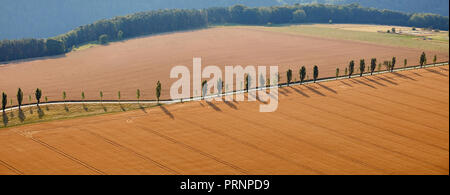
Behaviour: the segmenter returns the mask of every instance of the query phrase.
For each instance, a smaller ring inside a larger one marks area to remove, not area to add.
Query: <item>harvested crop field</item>
[[[169,87],[176,79],[169,79],[170,68],[177,65],[185,65],[192,68],[192,57],[202,57],[203,65],[216,65],[220,67],[227,65],[279,65],[281,73],[290,68],[294,70],[294,79],[298,78],[298,71],[301,65],[306,65],[310,72],[313,65],[318,65],[320,69],[320,77],[334,76],[336,67],[340,67],[342,72],[350,60],[358,60],[365,57],[367,63],[373,57],[378,58],[378,63],[396,56],[402,67],[404,58],[409,58],[409,65],[416,65],[422,51],[414,49],[388,46],[344,40],[331,39],[260,30],[235,27],[225,27],[186,32],[173,33],[133,39],[122,42],[114,42],[107,46],[98,46],[80,51],[69,53],[65,56],[11,63],[4,65],[0,65],[0,89],[13,97],[19,87],[23,88],[25,96],[32,94],[36,88],[41,88],[50,101],[61,100],[63,90],[67,92],[68,99],[77,100],[81,99],[81,91],[85,91],[87,99],[99,99],[99,90],[104,91],[104,99],[117,99],[117,92],[121,90],[123,99],[136,99],[136,89],[141,89],[143,99],[155,99],[155,85],[159,79],[163,86],[162,96],[163,100],[169,98]],[[431,56],[438,54],[438,61],[448,61],[448,52],[427,52],[431,63]],[[285,74],[281,74],[283,83]],[[307,73],[312,77],[311,72]]]
[[[445,174],[449,174],[449,66],[443,66],[424,69],[406,71],[285,88],[280,88],[279,109],[272,113],[259,113],[260,102],[192,102],[130,112],[29,125],[0,130],[0,174]]]

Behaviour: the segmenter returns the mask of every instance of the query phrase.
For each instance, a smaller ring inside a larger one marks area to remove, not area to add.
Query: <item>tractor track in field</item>
[[[19,175],[22,175],[25,174],[13,166],[9,164],[2,160],[0,160],[0,165],[4,166],[5,167],[15,173]]]
[[[177,175],[181,174],[179,172],[151,158],[137,152],[123,145],[118,143],[99,134],[98,134],[86,129],[82,129],[80,130],[85,131],[96,137],[97,137],[114,146],[129,152],[137,156],[142,159],[151,163],[165,170],[175,174]]]
[[[297,117],[282,113],[286,117],[300,121],[302,121],[314,126],[324,129],[338,137],[344,138],[345,139],[349,141],[354,140],[352,141],[357,141],[358,143],[367,144],[371,145],[386,151],[397,154],[398,155],[406,157],[413,160],[427,164],[439,169],[446,171],[448,171],[449,170],[444,167],[442,167],[429,162],[424,161],[415,157],[390,149],[379,144],[378,144],[367,142],[355,136],[342,134],[335,130],[331,128],[324,126],[318,124],[304,119],[301,119]]]
[[[259,147],[255,145],[245,141],[239,139],[229,135],[212,129],[204,126],[200,124],[184,119],[180,119],[186,122],[194,125],[200,127],[205,130],[221,136],[224,137],[228,138],[236,142],[240,143],[256,150],[264,153],[277,158],[284,161],[292,164],[296,166],[313,172],[317,174],[326,174],[322,172],[314,169],[308,166],[304,165],[300,165],[297,163],[289,159],[283,157],[275,153],[262,149]]]
[[[171,137],[158,132],[147,128],[140,125],[137,125],[138,128],[145,131],[153,134],[158,136],[171,142],[179,145],[185,148],[186,149],[193,151],[202,155],[215,161],[219,163],[227,166],[243,174],[248,174],[250,173],[246,170],[235,165],[231,163],[220,159],[208,153],[196,148],[177,140]]]
[[[40,140],[32,137],[28,139],[30,139],[35,142],[51,150],[52,151],[61,155],[76,163],[77,163],[90,170],[98,174],[103,175],[107,175],[106,173],[84,162],[68,154],[63,151],[58,149],[59,148],[54,147],[49,144],[45,143],[45,142]]]
[[[362,165],[363,166],[368,168],[373,169],[386,173],[385,170],[370,165],[357,159],[344,155],[338,153],[320,146],[311,142],[306,141],[308,140],[301,139],[295,136],[276,129],[275,128],[266,126],[256,123],[249,119],[240,118],[232,115],[231,116],[237,119],[243,120],[254,125],[258,126],[262,128],[270,128],[270,130],[281,134],[285,137],[292,140],[299,142],[304,143],[320,150],[326,152],[331,155],[336,157],[340,157],[351,162]]]

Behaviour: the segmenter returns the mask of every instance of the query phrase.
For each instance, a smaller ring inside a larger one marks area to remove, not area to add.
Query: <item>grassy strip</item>
[[[45,122],[57,120],[71,119],[75,118],[106,114],[129,111],[133,110],[150,108],[158,106],[154,104],[87,104],[70,104],[65,105],[42,105],[39,107],[29,107],[18,110],[6,111],[6,113],[1,113],[2,117],[2,123],[0,123],[0,129],[29,124]]]
[[[345,40],[359,41],[389,46],[405,47],[429,51],[449,52],[449,41],[441,37],[433,37],[437,40],[424,40],[419,36],[400,34],[369,32],[339,29],[324,25],[319,26],[317,25],[295,25],[273,26],[269,27],[265,26],[237,26],[232,25],[228,26],[216,26],[219,27],[233,27],[262,30],[266,31],[296,34],[319,37],[331,38]]]

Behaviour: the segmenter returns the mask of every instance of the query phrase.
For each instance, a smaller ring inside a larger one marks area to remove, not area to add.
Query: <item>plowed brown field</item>
[[[259,113],[259,102],[194,102],[123,113],[43,123],[0,130],[0,174],[449,174],[449,66],[407,71],[280,89],[279,109],[272,113]]]
[[[192,68],[192,57],[203,57],[203,66],[210,65],[216,65],[220,67],[227,65],[279,65],[283,83],[285,79],[285,71],[290,67],[294,72],[294,78],[298,78],[298,71],[301,65],[307,65],[308,75],[312,78],[311,70],[313,65],[318,65],[320,69],[320,77],[334,76],[336,67],[341,67],[341,74],[351,59],[358,61],[362,58],[366,58],[366,65],[372,57],[378,58],[378,62],[391,59],[396,55],[399,66],[403,66],[403,59],[408,58],[410,66],[418,64],[418,58],[423,51],[407,48],[395,47],[343,40],[329,39],[243,28],[229,27],[225,28],[214,28],[190,32],[183,32],[139,38],[121,42],[112,43],[108,46],[100,46],[68,54],[64,57],[60,57],[22,62],[11,63],[0,67],[0,91],[6,91],[12,98],[20,86],[26,95],[34,93],[35,88],[41,88],[46,96],[51,100],[61,100],[62,91],[66,91],[69,99],[81,99],[81,91],[85,91],[87,99],[99,99],[99,91],[103,90],[105,99],[117,99],[117,92],[122,91],[122,99],[136,99],[136,89],[141,89],[144,99],[155,99],[155,87],[158,80],[162,82],[163,87],[162,96],[163,100],[169,98],[169,86],[177,79],[169,79],[170,68],[177,65],[185,65]],[[448,52],[427,52],[430,63],[434,54],[438,55],[440,61],[448,61]]]

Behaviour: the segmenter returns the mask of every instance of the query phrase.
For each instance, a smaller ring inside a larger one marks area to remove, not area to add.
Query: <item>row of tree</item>
[[[350,79],[353,74],[355,70],[355,61],[351,60],[349,63],[348,68],[345,69],[345,73]],[[386,70],[393,72],[397,61],[396,57],[393,57],[391,61],[385,61]],[[377,66],[377,59],[372,57],[370,64],[367,68],[367,72],[369,72],[372,76]],[[306,78],[307,72],[305,66],[302,66],[299,71],[300,84],[303,84]],[[155,91],[158,105],[160,101],[162,86],[159,80],[156,85]],[[23,92],[21,88],[19,88],[17,94],[17,100],[19,109],[21,108],[23,100]],[[251,82],[251,78],[247,73],[244,78],[245,82],[244,89],[247,93],[250,88]],[[364,59],[361,59],[359,65],[359,72],[361,78],[366,69],[366,64]],[[288,86],[291,84],[293,73],[292,69],[288,69],[286,73],[286,81]],[[419,62],[421,69],[427,62],[427,58],[425,52],[420,55]],[[42,89],[37,88],[35,92],[35,97],[37,101],[37,105],[39,106],[40,100],[42,97]],[[316,64],[313,68],[313,82],[315,83],[319,76],[319,69]],[[202,98],[206,97],[207,91],[207,81],[203,80],[201,86],[202,84]],[[2,95],[2,110],[5,111],[7,103],[7,94],[3,92]],[[224,84],[220,77],[218,81],[217,80],[218,93],[221,94],[223,90]],[[138,102],[140,101],[141,93],[140,89],[136,89],[136,95]],[[65,103],[67,97],[67,93],[63,90],[62,97]],[[99,91],[101,102],[103,101],[103,91]],[[433,62],[435,65],[437,62],[437,57],[438,56],[434,55]],[[336,78],[338,78],[340,70],[337,67],[336,72]],[[81,94],[83,102],[85,99],[85,95],[84,90]],[[122,92],[118,91],[118,99],[120,103],[121,97],[121,93]],[[269,78],[266,83],[266,86],[271,86]],[[408,66],[407,65],[407,59],[404,60],[404,67]],[[380,72],[381,62],[378,67],[378,71]],[[278,74],[278,76],[277,81],[281,80],[280,79]],[[31,96],[29,97],[30,101],[31,101]],[[44,98],[48,101],[47,97]],[[12,99],[11,102],[12,105]]]
[[[393,72],[397,63],[397,58],[393,57],[391,61],[384,61],[383,64],[386,68],[387,71]],[[355,62],[356,61],[352,60],[349,63],[348,68],[345,68],[345,71],[344,76],[348,76],[350,79],[353,74],[355,70]],[[376,58],[372,58],[370,64],[370,66],[367,66],[367,72],[369,72],[372,76],[377,66],[377,60]],[[359,75],[362,76],[366,70],[366,64],[364,59],[361,59],[359,65]],[[419,62],[421,69],[427,62],[427,58],[425,52],[424,52],[420,55]],[[336,78],[338,78],[340,73],[340,69],[336,67]],[[434,55],[433,62],[435,65],[437,62],[437,57],[438,56]],[[404,67],[406,67],[409,60],[405,59],[404,60]],[[380,62],[378,65],[378,71],[381,71],[381,67],[382,65]]]
[[[23,89],[19,88],[16,96],[19,109],[21,108],[23,101],[24,96],[23,93]],[[160,99],[161,95],[162,86],[159,80],[156,85],[156,93],[157,103],[159,104]],[[35,95],[37,106],[40,104],[42,96],[42,90],[38,88],[37,88],[35,92]],[[8,97],[6,93],[2,92],[2,108],[3,112],[5,111],[7,104]],[[136,96],[138,100],[138,102],[140,101],[141,93],[140,89],[137,89],[136,94]],[[66,102],[67,94],[64,90],[62,96],[64,103]],[[103,102],[103,91],[99,92],[101,102]],[[82,92],[81,93],[81,97],[84,102],[85,99],[85,95],[84,91]],[[120,103],[121,97],[121,93],[122,92],[118,91],[118,99]],[[48,98],[46,96],[44,100],[48,102]],[[31,103],[31,97],[30,95],[29,100]],[[12,105],[12,98],[11,100],[11,107]]]
[[[204,9],[181,10],[177,9],[152,11],[117,17],[111,19],[98,21],[92,24],[81,26],[67,33],[48,39],[36,39],[6,40],[0,41],[0,62],[21,59],[62,54],[69,51],[74,47],[87,42],[98,41],[103,44],[111,40],[117,40],[144,35],[182,30],[203,28],[209,25],[230,23],[259,25],[293,23],[362,23],[411,26],[448,30],[449,26],[449,17],[430,14],[413,14],[362,7],[356,4],[346,5],[332,5],[310,4],[308,5],[278,6],[270,7],[248,7],[241,5],[237,5],[230,7],[219,7]]]

